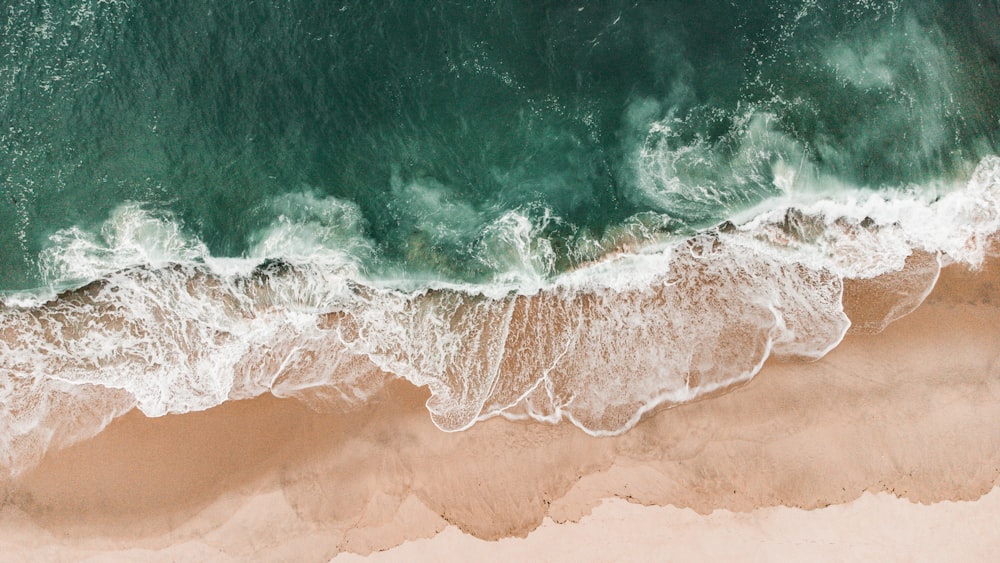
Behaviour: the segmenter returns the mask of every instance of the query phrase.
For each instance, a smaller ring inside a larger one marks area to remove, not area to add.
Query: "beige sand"
[[[295,401],[264,398],[227,404],[207,412],[151,419],[131,412],[94,439],[48,455],[40,466],[5,486],[0,519],[0,558],[15,560],[81,559],[89,555],[145,561],[202,559],[324,561],[344,551],[364,554],[404,545],[388,555],[402,560],[418,548],[469,558],[484,546],[456,530],[484,539],[523,536],[544,525],[526,540],[486,544],[486,554],[499,558],[534,552],[541,543],[596,560],[612,558],[627,543],[643,554],[685,557],[744,555],[749,558],[810,555],[834,558],[947,554],[972,561],[1000,547],[1000,535],[987,524],[1000,516],[997,492],[980,499],[998,483],[1000,461],[1000,271],[996,263],[974,276],[949,267],[926,303],[879,335],[850,335],[841,346],[817,363],[771,363],[749,384],[725,395],[658,412],[621,437],[595,440],[572,427],[490,420],[461,433],[446,434],[433,427],[422,404],[427,394],[400,381],[389,386],[372,406],[348,412],[316,413]],[[442,533],[428,544],[403,542]],[[921,505],[910,504],[977,500],[973,503]],[[563,550],[536,553],[561,559]],[[615,496],[638,504],[601,501]]]
[[[746,514],[720,510],[704,517],[689,509],[638,506],[619,499],[607,500],[577,524],[558,524],[548,519],[526,538],[508,538],[490,543],[462,533],[452,526],[433,538],[412,541],[394,549],[365,556],[346,553],[335,557],[335,562],[386,561],[431,562],[456,560],[541,561],[725,561],[748,560],[773,561],[879,561],[890,557],[903,560],[986,561],[996,558],[997,538],[997,517],[1000,512],[1000,489],[995,489],[977,502],[944,502],[931,505],[916,505],[884,493],[874,495],[867,493],[852,503],[808,511],[781,507],[762,508]]]

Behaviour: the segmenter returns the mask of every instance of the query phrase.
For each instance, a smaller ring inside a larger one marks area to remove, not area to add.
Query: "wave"
[[[0,312],[0,464],[13,473],[30,466],[48,449],[64,446],[96,433],[117,416],[135,407],[150,417],[208,409],[222,403],[269,393],[338,408],[361,405],[391,377],[403,378],[430,391],[427,407],[436,426],[457,432],[490,417],[572,423],[593,436],[623,433],[651,409],[683,403],[749,381],[768,358],[816,360],[835,347],[849,330],[875,332],[917,307],[933,286],[943,263],[981,264],[990,235],[1000,230],[1000,157],[983,159],[964,187],[929,200],[918,195],[851,192],[836,198],[797,200],[789,193],[732,221],[683,239],[654,239],[644,234],[652,219],[638,217],[602,241],[603,256],[564,274],[547,270],[545,232],[514,212],[492,226],[490,259],[503,260],[510,273],[484,285],[369,277],[360,258],[369,250],[351,205],[305,193],[274,200],[278,218],[256,236],[253,252],[242,258],[216,259],[171,216],[129,203],[118,208],[97,233],[74,229],[58,232],[40,259],[49,282],[47,292],[6,294]],[[848,315],[845,311],[845,283],[863,279],[878,301]]]

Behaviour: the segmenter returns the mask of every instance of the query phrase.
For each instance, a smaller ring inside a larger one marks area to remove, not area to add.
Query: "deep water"
[[[174,259],[176,248],[162,238],[178,237],[205,247],[197,256],[266,258],[339,252],[368,278],[491,282],[525,269],[542,280],[613,250],[622,235],[653,239],[694,233],[789,192],[826,194],[866,190],[931,196],[964,177],[1000,143],[1000,14],[996,2],[828,1],[398,2],[279,0],[20,0],[4,4],[0,30],[0,289],[11,290],[85,283],[87,275],[54,273],[50,258],[76,243],[116,257],[115,267],[144,262],[149,253],[118,252],[123,244],[153,245]],[[164,221],[115,230],[127,208]]]

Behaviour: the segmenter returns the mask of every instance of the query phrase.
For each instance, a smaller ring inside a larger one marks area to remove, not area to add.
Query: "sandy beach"
[[[428,393],[400,380],[390,384],[367,406],[318,412],[295,400],[266,397],[228,403],[204,412],[148,418],[133,410],[93,439],[47,455],[40,465],[6,483],[0,522],[0,560],[112,560],[325,561],[339,555],[346,561],[374,553],[376,560],[511,558],[610,560],[622,557],[867,559],[871,558],[981,560],[1000,546],[994,523],[1000,510],[1000,368],[1000,268],[995,258],[978,272],[947,266],[929,298],[915,311],[878,334],[849,334],[842,344],[819,362],[769,362],[754,380],[731,392],[648,415],[637,427],[616,438],[594,438],[571,426],[490,419],[462,432],[445,433],[433,426],[423,405]],[[848,300],[883,298],[862,283],[846,293]]]
[[[0,38],[0,562],[623,561],[1000,561],[1000,0],[733,1],[476,2],[18,0],[3,3]]]

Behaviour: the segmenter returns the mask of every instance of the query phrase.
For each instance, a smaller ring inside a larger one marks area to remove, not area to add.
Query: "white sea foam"
[[[508,211],[483,228],[477,244],[476,257],[491,271],[501,272],[494,281],[497,286],[517,288],[520,292],[531,292],[543,287],[555,272],[556,255],[551,243],[542,233],[549,222],[554,219],[549,210],[544,209],[535,220],[526,213],[519,211]]]
[[[361,236],[364,221],[360,210],[355,204],[329,196],[323,196],[311,191],[288,193],[272,199],[268,210],[274,219],[266,228],[254,234],[247,257],[259,261],[268,258],[280,258],[300,263],[311,263],[330,269],[349,269],[357,276],[358,263],[371,253],[370,243]]]
[[[43,278],[50,287],[61,289],[99,279],[124,268],[141,265],[159,269],[169,264],[197,262],[208,256],[208,249],[202,242],[187,234],[180,223],[169,213],[147,209],[138,203],[128,202],[116,207],[97,232],[74,227],[58,231],[49,237],[50,245],[39,254],[39,267]]]
[[[624,432],[656,405],[684,402],[753,377],[768,357],[817,359],[837,345],[850,325],[841,303],[844,277],[869,278],[901,269],[916,249],[931,255],[922,278],[933,284],[940,258],[976,265],[983,260],[988,236],[1000,229],[1000,158],[986,158],[964,186],[933,201],[919,194],[887,196],[861,192],[789,207],[788,198],[741,224],[689,238],[634,249],[609,240],[595,243],[618,254],[554,276],[551,248],[538,222],[516,212],[496,220],[481,244],[512,273],[494,285],[462,285],[406,292],[368,279],[355,257],[371,249],[359,234],[360,216],[351,205],[306,193],[274,202],[278,218],[257,236],[250,257],[227,260],[214,259],[174,218],[130,203],[116,210],[98,231],[68,230],[57,235],[43,255],[53,285],[89,277],[98,280],[46,303],[8,298],[0,312],[0,423],[7,468],[20,469],[51,445],[63,445],[95,431],[133,405],[150,415],[208,409],[225,401],[267,393],[321,400],[364,402],[388,373],[431,389],[428,408],[436,425],[453,432],[495,415],[546,421],[569,420],[594,436]],[[925,293],[922,285],[880,322],[887,322],[913,308]],[[72,431],[66,423],[67,412],[89,422]],[[637,226],[656,223],[644,217]]]

